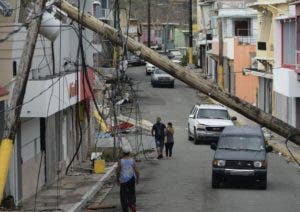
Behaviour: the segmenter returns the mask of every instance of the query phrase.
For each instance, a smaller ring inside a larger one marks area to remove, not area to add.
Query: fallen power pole
[[[212,98],[225,105],[242,114],[246,117],[284,137],[288,138],[296,144],[300,145],[300,130],[261,110],[245,101],[226,92],[217,86],[209,82],[179,65],[174,63],[167,58],[162,56],[156,52],[129,37],[128,38],[128,49],[147,61],[164,70],[171,75]],[[77,11],[79,10],[65,0],[61,0],[57,6],[62,10],[67,13],[70,18],[78,22],[93,31],[101,34],[114,43],[122,46],[125,41],[125,36],[110,26],[90,15]],[[78,20],[79,16],[80,20]]]
[[[31,66],[32,59],[34,52],[39,30],[41,24],[42,16],[42,12],[46,2],[46,0],[39,1],[38,6],[36,13],[38,16],[33,18],[29,26],[26,38],[26,42],[24,47],[18,68],[19,72],[16,78],[15,83],[11,97],[10,102],[10,109],[7,117],[5,121],[6,123],[4,138],[1,142],[0,151],[0,203],[2,201],[10,164],[10,160],[12,155],[15,136],[18,128],[19,127],[20,117],[24,97],[28,78]]]

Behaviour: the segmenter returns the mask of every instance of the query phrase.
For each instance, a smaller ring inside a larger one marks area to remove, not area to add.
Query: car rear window
[[[198,111],[197,118],[202,119],[222,119],[226,120],[230,119],[230,117],[228,111],[224,110],[216,109],[201,109]]]
[[[162,70],[157,68],[155,71],[155,74],[167,74]]]
[[[262,138],[258,136],[240,136],[234,135],[236,136],[229,135],[227,136],[221,136],[218,143],[218,148],[220,149],[224,149],[243,150],[248,150],[259,151],[264,150],[264,143],[262,142]]]

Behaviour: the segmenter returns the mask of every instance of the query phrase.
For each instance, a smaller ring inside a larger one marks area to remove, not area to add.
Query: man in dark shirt
[[[166,127],[165,124],[161,123],[161,118],[159,117],[158,116],[156,122],[153,126],[151,132],[152,136],[156,137],[155,138],[155,140],[157,151],[158,156],[157,159],[162,159],[163,157],[163,149],[164,145],[165,131]]]

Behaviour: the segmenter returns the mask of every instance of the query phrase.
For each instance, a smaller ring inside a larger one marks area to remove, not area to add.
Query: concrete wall
[[[273,70],[273,75],[274,91],[278,92],[279,93],[288,97],[300,97],[300,81],[296,79],[298,77],[296,72],[294,70],[286,68],[278,68]]]
[[[254,54],[256,51],[256,46],[254,45],[239,45],[238,41],[239,40],[235,39],[235,45],[234,49],[235,55],[234,61],[235,83],[235,95],[251,104],[256,104],[256,93],[258,85],[258,78],[255,76],[244,76],[242,72],[244,68],[247,68],[251,66],[251,54]]]
[[[276,117],[293,126],[296,126],[296,98],[290,98],[275,92],[275,109],[274,114]]]
[[[0,63],[1,67],[0,76],[0,86],[5,86],[11,80],[12,76],[12,63],[10,59],[12,54],[11,50],[13,42],[12,44],[12,38],[10,38],[4,42],[0,43]],[[7,26],[15,22],[16,14],[16,9],[10,17],[5,17],[1,15],[0,16],[0,26],[4,26],[0,28],[0,36],[1,38],[5,37],[8,33],[14,30],[14,28],[10,26]],[[9,3],[12,8],[17,8],[18,6],[17,0],[8,0],[7,2]]]
[[[281,31],[276,25],[281,22],[275,20],[280,14],[287,15],[288,13],[288,4],[278,4],[280,5],[275,5],[273,6],[278,8],[278,10],[274,9],[270,11],[266,10],[263,14],[261,9],[258,10],[259,13],[258,18],[258,41],[265,42],[266,42],[267,51],[258,50],[257,53],[257,57],[261,58],[265,58],[274,59],[275,63],[278,62],[282,63],[281,62],[281,57],[278,61],[274,56],[276,46],[280,45],[281,35]],[[262,0],[258,0],[258,2],[270,2],[268,1]],[[259,68],[264,68],[261,63]],[[273,42],[276,41],[278,42]]]
[[[39,118],[32,118],[28,119],[23,119],[21,125],[21,155],[23,163],[22,164],[22,186],[23,196],[22,194],[23,199],[29,198],[31,196],[35,193],[36,184],[38,175],[39,165],[41,159],[40,138],[40,127]],[[45,180],[44,169],[44,165],[42,165],[40,175],[39,188],[44,184]]]

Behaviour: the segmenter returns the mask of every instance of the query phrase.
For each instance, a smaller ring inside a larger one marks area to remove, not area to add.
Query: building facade
[[[91,91],[88,84],[93,88],[94,78],[93,65],[93,54],[94,50],[90,44],[93,39],[93,33],[87,29],[84,30],[83,44],[87,66],[87,70],[81,66],[82,62],[77,55],[79,42],[78,35],[79,26],[66,17],[58,19],[48,14],[43,17],[41,32],[43,28],[52,24],[51,30],[55,36],[50,40],[41,33],[38,37],[35,49],[21,114],[21,122],[17,134],[14,147],[14,151],[5,193],[6,195],[13,195],[16,205],[35,194],[36,185],[40,189],[44,186],[48,186],[52,184],[63,175],[73,156],[79,143],[82,143],[77,156],[74,161],[73,166],[86,159],[88,150],[93,141],[92,137],[93,131],[91,127],[90,110],[92,106],[91,101]],[[2,70],[0,74],[1,83],[8,91],[13,87],[15,77],[18,72],[17,68],[20,61],[27,31],[24,27],[18,32],[13,34],[4,42],[0,44],[0,58]],[[1,31],[0,36],[4,36],[11,31],[20,27],[25,21],[28,15],[26,12],[30,1],[9,0],[10,8],[17,8],[10,17],[0,16]],[[8,101],[1,101],[1,120],[5,119],[5,115],[8,111]],[[84,6],[86,11],[92,13],[94,8],[91,1]]]
[[[286,13],[282,13],[274,19],[274,40],[278,41],[280,42],[274,42],[274,58],[273,77],[274,101],[274,114],[279,118],[295,127],[300,128],[300,53],[300,28],[299,30],[300,22],[300,2],[297,1],[293,3],[286,3],[285,5],[288,9]]]

